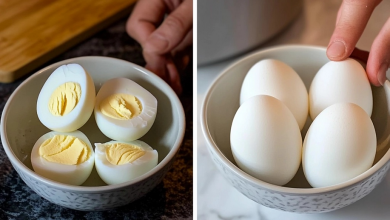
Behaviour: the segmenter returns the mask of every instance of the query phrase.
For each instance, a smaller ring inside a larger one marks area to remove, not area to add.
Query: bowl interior
[[[302,46],[283,46],[261,51],[248,56],[229,67],[218,77],[209,90],[204,103],[203,112],[203,124],[206,135],[206,139],[209,138],[211,147],[216,149],[217,155],[221,156],[221,159],[237,173],[243,177],[248,177],[248,175],[239,169],[236,164],[232,155],[230,143],[230,131],[233,118],[239,107],[239,96],[242,83],[246,74],[255,63],[263,59],[270,58],[279,60],[291,66],[299,75],[303,81],[308,91],[312,80],[317,72],[325,63],[329,62],[325,52],[325,48]],[[389,142],[390,138],[390,114],[389,110],[390,90],[389,84],[384,87],[372,87],[374,103],[373,113],[371,118],[373,122],[376,131],[378,144],[376,157],[375,157],[374,165],[385,155],[390,146]],[[311,188],[304,176],[301,166],[296,175],[285,187],[292,188]],[[312,121],[309,116],[302,131],[302,137],[305,137],[307,131]]]
[[[29,78],[16,90],[8,102],[8,106],[3,113],[4,115],[2,124],[4,131],[4,135],[13,154],[29,169],[33,171],[30,158],[31,151],[34,144],[40,136],[50,131],[49,129],[42,125],[37,116],[36,109],[37,98],[42,87],[49,76],[55,69],[61,65],[69,63],[77,63],[84,67],[90,74],[94,81],[97,93],[104,82],[112,78],[123,77],[129,78],[139,84],[153,94],[158,101],[158,107],[156,119],[152,127],[148,133],[140,139],[148,144],[158,151],[158,160],[159,164],[165,158],[170,161],[180,145],[184,132],[184,121],[181,104],[174,93],[167,84],[155,75],[138,66],[122,60],[102,57],[81,57],[60,62],[52,65],[40,71]],[[93,115],[84,126],[79,129],[87,136],[92,144],[111,141],[98,129]],[[94,168],[92,173],[83,186],[101,186],[106,185],[100,178]]]

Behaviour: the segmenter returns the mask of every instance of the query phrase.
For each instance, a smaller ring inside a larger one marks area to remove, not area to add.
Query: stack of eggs
[[[233,156],[238,166],[247,173],[263,181],[277,185],[285,185],[294,177],[301,163],[306,178],[312,187],[325,187],[335,185],[349,180],[359,175],[369,169],[373,163],[376,151],[376,134],[371,118],[373,104],[372,91],[365,70],[357,61],[350,59],[339,62],[330,61],[317,72],[310,86],[309,95],[305,86],[298,74],[288,65],[277,60],[267,59],[255,64],[248,72],[243,82],[240,97],[240,106],[233,119],[230,139]],[[307,121],[308,113],[313,121],[302,142],[301,131]]]
[[[31,153],[31,160],[34,171],[42,176],[58,182],[74,185],[81,185],[89,176],[95,163],[97,172],[103,181],[108,184],[119,184],[133,179],[147,172],[157,165],[158,153],[147,144],[136,139],[141,137],[148,132],[155,120],[157,109],[157,100],[152,94],[128,78],[114,78],[104,83],[95,98],[95,87],[92,78],[84,68],[78,64],[69,64],[61,66],[54,71],[47,80],[41,90],[37,102],[37,115],[42,124],[53,131],[45,134],[36,141]],[[104,144],[96,143],[94,150],[88,138],[79,129],[88,121],[93,112],[97,125],[102,133],[114,140]]]

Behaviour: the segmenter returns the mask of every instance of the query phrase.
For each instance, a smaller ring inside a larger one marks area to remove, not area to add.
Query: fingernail
[[[335,41],[328,47],[327,51],[327,55],[331,58],[339,58],[344,57],[344,56],[346,52],[346,48],[344,43],[340,41]]]
[[[166,48],[167,48],[169,43],[166,38],[158,34],[153,34],[147,39],[144,50],[160,53],[164,53]]]
[[[388,69],[388,65],[387,63],[383,63],[380,68],[377,75],[377,78],[380,84],[383,86],[386,80],[387,80],[386,73]]]

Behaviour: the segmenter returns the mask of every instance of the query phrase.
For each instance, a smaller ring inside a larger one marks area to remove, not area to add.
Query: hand
[[[143,46],[143,55],[146,62],[146,68],[158,75],[162,78],[174,89],[176,93],[180,94],[182,89],[180,81],[179,71],[188,64],[189,60],[188,48],[192,45],[193,5],[193,0],[140,0],[135,7],[127,23],[127,32]]]
[[[344,60],[352,54],[358,57],[362,55],[362,51],[354,48],[356,44],[362,34],[369,19],[374,9],[382,0],[344,0],[338,12],[336,26],[327,49],[327,54],[328,58],[335,61]],[[378,86],[383,85],[386,79],[386,72],[389,67],[390,61],[390,20],[389,18],[375,39],[371,47],[371,51],[368,57],[366,69],[367,75],[369,80],[373,85]]]

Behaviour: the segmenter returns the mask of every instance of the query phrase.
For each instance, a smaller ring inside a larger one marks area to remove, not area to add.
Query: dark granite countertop
[[[107,211],[95,212],[88,212],[78,211],[66,208],[53,204],[42,198],[28,187],[19,176],[10,163],[2,147],[0,147],[0,219],[94,219],[192,219],[193,213],[193,141],[192,130],[193,132],[192,72],[192,61],[182,75],[183,93],[180,97],[185,111],[186,119],[186,131],[184,140],[175,161],[173,166],[159,185],[141,199],[122,207]],[[145,63],[142,56],[142,51],[140,45],[126,34],[125,29],[125,25],[126,19],[123,19],[76,46],[45,64],[41,68],[55,62],[74,57],[93,55],[113,57],[129,61],[143,66]],[[5,104],[8,98],[14,90],[29,75],[13,83],[7,84],[0,83],[0,109],[2,113]]]

